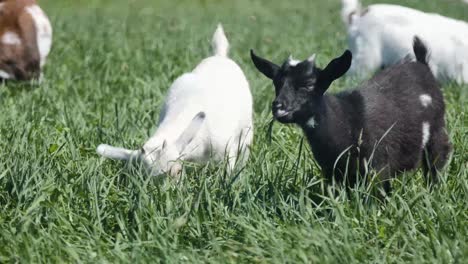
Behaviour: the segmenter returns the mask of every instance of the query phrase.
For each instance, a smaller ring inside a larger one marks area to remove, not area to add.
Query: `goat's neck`
[[[339,142],[345,139],[347,139],[351,132],[351,128],[346,116],[345,110],[342,102],[336,97],[332,95],[326,95],[309,107],[312,110],[303,118],[303,122],[299,124],[306,134],[309,140],[309,141],[314,140],[322,141],[326,140],[328,143]]]
[[[147,141],[144,146],[150,150],[160,148],[164,142],[171,145],[175,143],[177,139],[186,127],[188,123],[183,120],[179,118],[175,118],[171,120],[166,119],[161,121],[158,125],[158,127],[151,137]]]

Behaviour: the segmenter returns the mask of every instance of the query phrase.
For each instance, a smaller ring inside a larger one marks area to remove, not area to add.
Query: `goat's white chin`
[[[278,119],[279,118],[289,115],[290,112],[285,110],[279,109],[280,110],[276,110],[275,115]]]

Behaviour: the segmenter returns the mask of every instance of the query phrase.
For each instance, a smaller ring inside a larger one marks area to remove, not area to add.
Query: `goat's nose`
[[[276,110],[277,109],[281,109],[283,108],[283,104],[280,102],[275,100],[272,104],[272,108]]]

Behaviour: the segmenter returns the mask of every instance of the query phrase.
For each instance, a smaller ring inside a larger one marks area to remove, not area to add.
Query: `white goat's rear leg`
[[[231,173],[234,171],[236,165],[244,166],[249,158],[250,152],[250,146],[253,140],[253,134],[251,128],[245,128],[242,132],[238,138],[236,144],[231,146],[229,151],[228,164],[228,172]]]

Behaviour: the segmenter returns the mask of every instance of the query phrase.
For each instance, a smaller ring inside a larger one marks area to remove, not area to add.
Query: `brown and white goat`
[[[52,28],[48,18],[39,6],[35,0],[0,0],[0,79],[23,80],[29,80],[39,78],[41,74],[41,70],[50,51],[52,42]]]

